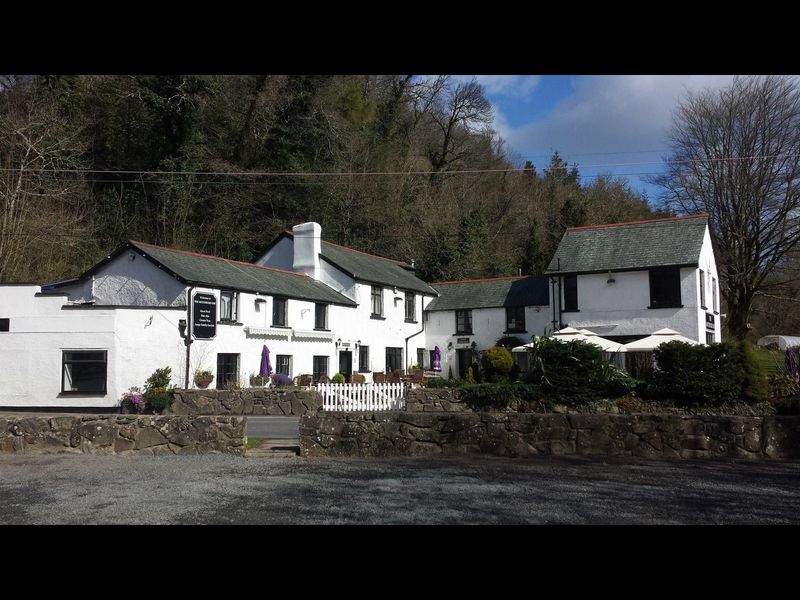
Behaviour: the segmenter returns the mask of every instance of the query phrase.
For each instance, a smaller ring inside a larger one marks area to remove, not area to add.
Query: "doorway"
[[[467,371],[470,366],[472,362],[472,351],[469,349],[457,349],[457,357],[458,377],[461,379],[466,379]]]
[[[345,376],[345,381],[350,381],[352,373],[352,355],[351,351],[339,351],[339,372]]]

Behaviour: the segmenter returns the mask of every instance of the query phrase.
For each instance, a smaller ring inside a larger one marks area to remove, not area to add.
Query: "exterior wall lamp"
[[[180,332],[180,337],[184,338],[186,337],[187,321],[186,319],[180,319],[178,324],[179,334]]]
[[[339,339],[337,339],[335,344],[337,348],[341,345],[342,341],[340,337]]]
[[[608,285],[612,285],[615,283],[615,279],[612,274],[613,273],[609,272],[607,282]]]

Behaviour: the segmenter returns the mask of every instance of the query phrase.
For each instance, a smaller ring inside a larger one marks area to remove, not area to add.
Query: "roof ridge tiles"
[[[192,251],[176,249],[143,242],[135,240],[127,240],[132,244],[155,248],[166,251],[179,253],[203,258],[207,258],[229,263],[234,263],[265,270],[276,272],[284,273],[297,276],[308,277],[307,273],[291,271],[274,267],[269,267],[252,263],[205,254]]]
[[[630,225],[638,225],[663,222],[684,220],[700,218],[708,218],[708,213],[699,213],[699,214],[668,217],[654,219],[602,224],[574,227],[567,228],[567,231],[574,231],[594,229],[620,227]]]

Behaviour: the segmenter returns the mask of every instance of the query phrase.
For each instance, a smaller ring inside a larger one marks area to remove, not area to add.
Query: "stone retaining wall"
[[[322,406],[322,395],[314,390],[274,390],[254,388],[238,390],[174,390],[171,413],[179,415],[271,415],[278,416],[285,415],[300,416],[320,410]]]
[[[122,455],[135,454],[159,455],[182,454],[203,454],[213,452],[243,455],[246,447],[245,428],[246,419],[241,417],[188,417],[184,416],[86,415],[87,416],[17,417],[0,417],[0,450],[6,453],[40,454],[61,453],[118,454]]]
[[[536,455],[637,456],[651,458],[738,458],[759,459],[800,457],[800,417],[770,417],[576,414],[412,412],[391,411],[370,413],[325,412],[302,417],[300,424],[301,456],[401,456],[487,454],[510,457]]]

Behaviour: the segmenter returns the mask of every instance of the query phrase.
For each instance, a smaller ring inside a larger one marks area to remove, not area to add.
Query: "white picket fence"
[[[323,395],[323,410],[336,411],[367,411],[400,410],[405,409],[404,383],[369,383],[359,384],[345,383],[339,384],[323,383],[316,385],[316,389]]]

